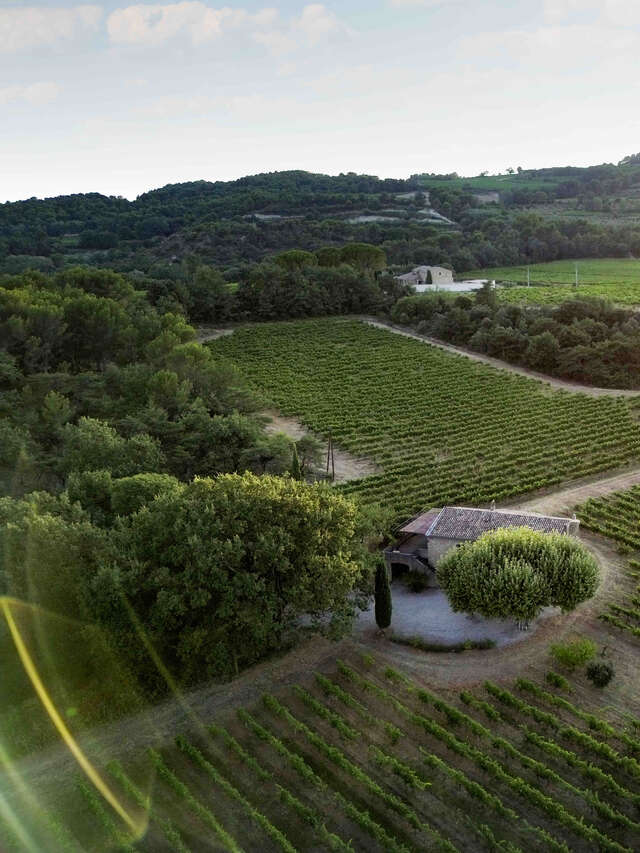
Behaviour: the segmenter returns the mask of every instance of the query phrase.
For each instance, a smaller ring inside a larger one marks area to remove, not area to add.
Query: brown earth
[[[197,333],[196,339],[198,343],[203,343],[217,339],[221,337],[233,334],[233,328],[221,328],[205,326],[199,326],[196,331]]]
[[[333,459],[335,467],[335,482],[339,483],[361,478],[377,473],[379,469],[371,460],[361,457],[357,457],[334,445],[333,454]],[[266,432],[270,433],[283,432],[293,440],[297,440],[311,433],[299,421],[293,418],[285,417],[274,411],[268,411],[263,413],[270,418],[270,422],[266,425]]]

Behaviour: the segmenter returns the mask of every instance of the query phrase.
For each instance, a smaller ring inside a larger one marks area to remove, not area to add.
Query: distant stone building
[[[432,284],[435,286],[453,283],[453,275],[452,271],[444,267],[438,266],[418,266],[408,273],[402,275],[396,276],[396,279],[406,284],[417,286]]]
[[[464,542],[474,541],[484,533],[501,528],[516,527],[527,527],[543,533],[557,532],[568,535],[577,535],[580,522],[575,518],[555,517],[503,509],[499,510],[492,506],[488,509],[461,507],[445,507],[441,509],[433,509],[410,520],[399,531],[400,537],[396,544],[386,549],[384,555],[389,575],[398,570],[409,569],[427,574],[435,586],[435,570],[439,562],[446,553]]]

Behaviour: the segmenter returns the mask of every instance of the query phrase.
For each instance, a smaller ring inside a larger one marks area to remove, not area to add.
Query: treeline
[[[107,257],[110,262],[119,254],[131,256],[154,245],[158,241],[196,223],[236,220],[236,227],[249,224],[242,219],[255,213],[322,218],[332,212],[356,210],[366,207],[377,209],[394,201],[394,194],[407,189],[407,182],[351,173],[333,177],[300,171],[291,171],[252,176],[229,182],[200,181],[171,185],[143,194],[132,202],[122,198],[91,193],[44,199],[34,199],[0,205],[0,257],[29,255],[48,257],[71,254],[81,249],[105,251],[120,249]],[[281,244],[276,248],[291,248]]]
[[[468,296],[448,297],[439,293],[415,295],[399,299],[390,315],[395,322],[412,325],[420,332],[510,362],[523,365],[544,373],[591,385],[615,388],[640,388],[640,313],[618,308],[602,299],[571,299],[556,307],[540,308],[501,304],[491,286],[486,286],[472,298]]]
[[[252,176],[231,182],[195,182],[168,186],[140,196],[135,201],[89,194],[0,205],[0,271],[18,275],[31,267],[48,273],[74,265],[100,266],[156,280],[179,280],[186,266],[211,265],[218,267],[227,281],[236,282],[246,276],[248,266],[265,262],[279,252],[300,248],[311,251],[351,243],[369,243],[385,251],[389,265],[404,268],[418,264],[447,264],[459,272],[484,266],[504,266],[574,257],[626,256],[640,253],[640,226],[615,227],[582,221],[553,220],[521,211],[524,207],[560,197],[577,197],[588,210],[622,205],[615,197],[637,179],[638,166],[632,165],[539,171],[515,176],[501,196],[501,203],[479,207],[471,188],[434,180],[429,189],[431,206],[456,225],[435,224],[419,213],[427,203],[417,177],[404,181],[352,174],[333,177],[294,171]],[[348,222],[355,215],[380,214],[379,221]],[[529,188],[527,179],[545,178],[545,189]]]
[[[370,559],[365,543],[378,522],[324,484],[303,482],[319,452],[315,442],[302,440],[296,447],[286,435],[266,433],[261,401],[232,366],[215,360],[210,350],[198,343],[182,312],[160,310],[126,278],[112,271],[81,268],[61,272],[53,277],[35,274],[0,279],[0,591],[60,616],[101,626],[117,656],[149,692],[161,693],[168,686],[146,650],[150,642],[174,677],[182,684],[231,675],[269,653],[289,646],[306,629],[345,630],[371,585]],[[108,714],[109,699],[87,691],[87,706]],[[283,258],[277,266],[285,275],[294,258]]]
[[[280,253],[260,264],[252,264],[235,270],[237,281],[229,282],[219,269],[193,261],[163,271],[164,277],[130,275],[125,278],[144,291],[153,304],[165,311],[183,313],[194,323],[220,323],[269,320],[370,312],[383,312],[409,290],[388,273],[385,252],[370,244],[350,243],[342,247],[324,247],[314,252],[295,249]],[[70,274],[62,272],[55,279],[63,280]],[[74,276],[82,276],[79,268],[71,271]]]

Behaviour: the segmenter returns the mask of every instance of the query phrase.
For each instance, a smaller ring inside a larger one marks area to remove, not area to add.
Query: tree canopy
[[[534,618],[545,606],[557,606],[568,612],[594,595],[599,582],[599,568],[594,558],[582,544],[572,537],[556,533],[545,534],[525,528],[503,528],[483,534],[476,541],[462,544],[445,555],[437,566],[437,580],[447,595],[453,611],[475,613],[491,618],[512,618],[525,621]]]
[[[325,484],[309,484],[286,477],[229,474],[182,483],[165,475],[143,474],[115,480],[105,471],[71,477],[68,490],[59,497],[37,492],[18,501],[0,497],[0,525],[4,547],[0,556],[0,575],[5,592],[64,616],[99,625],[149,690],[159,694],[167,687],[148,650],[150,643],[175,680],[184,685],[230,675],[276,651],[290,646],[304,631],[321,630],[337,637],[349,628],[358,606],[364,606],[372,587],[372,557],[366,547],[374,516],[363,517],[355,504]]]

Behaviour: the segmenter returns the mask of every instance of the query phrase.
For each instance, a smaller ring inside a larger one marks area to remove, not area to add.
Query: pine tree
[[[304,478],[298,454],[296,445],[294,444],[293,448],[292,463],[291,461],[290,474],[292,479],[300,481],[304,479]]]
[[[377,564],[375,583],[375,616],[378,627],[383,631],[389,627],[391,623],[392,611],[392,599],[390,586],[386,566],[382,560]]]

